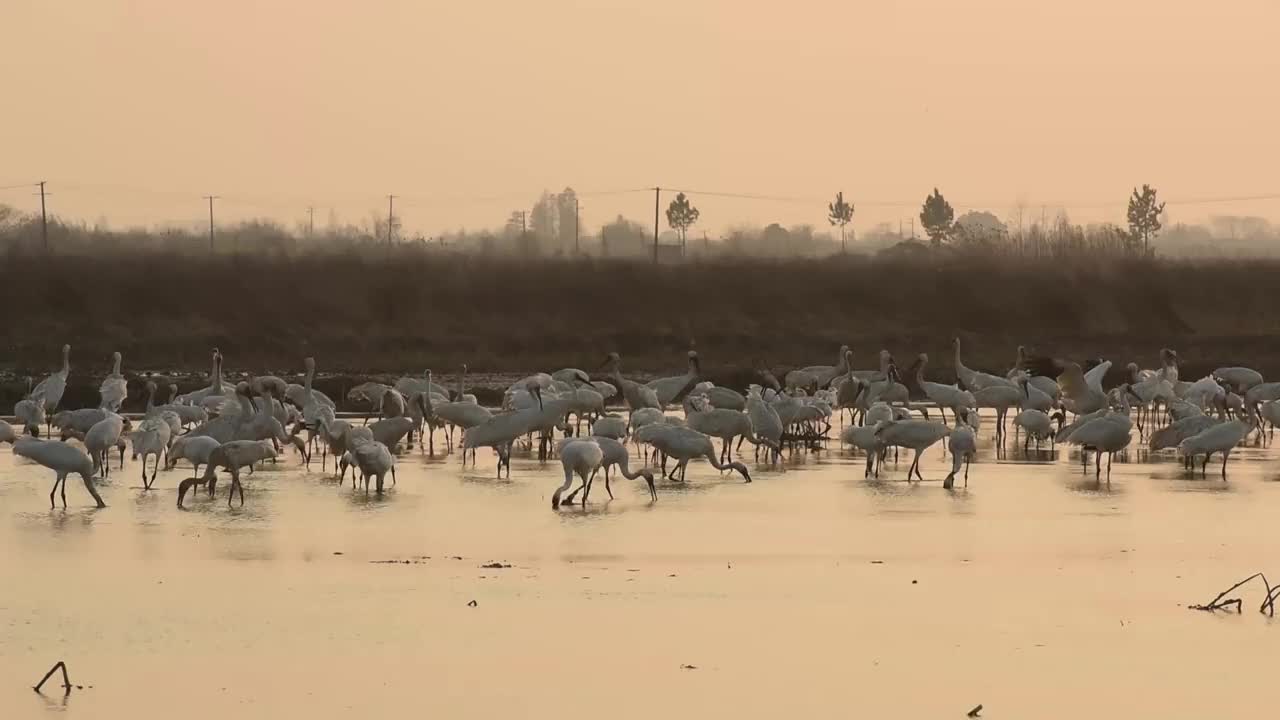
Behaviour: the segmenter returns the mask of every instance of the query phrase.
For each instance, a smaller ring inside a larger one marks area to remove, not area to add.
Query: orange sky
[[[1123,219],[1123,201],[1133,184],[1152,182],[1168,200],[1171,219],[1192,221],[1223,211],[1280,217],[1280,200],[1188,205],[1176,200],[1277,193],[1280,52],[1274,49],[1280,6],[1275,0],[1222,0],[1211,4],[1157,0],[1078,0],[1068,3],[985,0],[727,2],[664,0],[445,2],[225,0],[221,3],[9,0],[0,5],[0,47],[5,73],[4,157],[0,185],[49,179],[51,210],[75,218],[148,223],[201,221],[207,211],[200,195],[221,194],[220,219],[263,215],[294,223],[314,204],[319,225],[331,215],[357,222],[386,208],[385,193],[399,193],[405,228],[425,233],[500,225],[512,209],[527,208],[542,189],[613,190],[657,185],[814,199],[814,203],[700,198],[704,229],[714,234],[739,221],[825,224],[825,201],[839,188],[858,205],[855,228],[912,216],[919,208],[872,203],[920,200],[936,184],[960,211],[980,207],[1005,217],[1020,198],[1032,209],[1065,207],[1075,220]],[[652,194],[584,196],[583,225],[590,229],[619,212],[651,222]],[[0,202],[37,208],[27,189],[0,191]]]

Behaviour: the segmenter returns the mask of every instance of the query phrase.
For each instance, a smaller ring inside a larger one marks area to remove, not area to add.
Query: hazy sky
[[[1066,207],[1074,219],[1123,219],[1123,200],[1132,185],[1150,181],[1167,197],[1174,221],[1231,211],[1280,217],[1280,200],[1178,206],[1175,200],[1279,193],[1278,1],[1222,0],[1210,4],[1164,0],[1081,0],[1055,4],[1016,0],[795,0],[780,2],[669,0],[525,0],[509,2],[133,1],[4,0],[0,5],[0,47],[6,96],[0,185],[49,179],[53,211],[82,219],[156,223],[203,219],[203,194],[220,194],[219,218],[265,215],[294,223],[314,204],[319,225],[333,212],[349,222],[386,210],[385,193],[400,193],[405,226],[425,233],[500,225],[512,209],[528,208],[541,189],[595,191],[661,186],[813,199],[813,203],[696,198],[712,236],[736,221],[824,222],[826,200],[839,188],[858,205],[855,227],[910,217],[934,184],[961,210],[982,207],[1005,217],[1020,197],[1032,209]],[[590,229],[619,212],[651,222],[651,194],[584,196],[583,225]],[[0,191],[0,202],[38,208],[28,189]]]

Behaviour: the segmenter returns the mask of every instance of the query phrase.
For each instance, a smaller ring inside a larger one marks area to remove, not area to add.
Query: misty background
[[[7,77],[6,154],[0,177],[6,244],[30,243],[38,180],[47,181],[51,244],[66,249],[86,243],[199,246],[213,195],[219,249],[350,245],[385,238],[471,252],[638,254],[639,235],[653,236],[653,185],[683,189],[700,212],[682,252],[822,256],[840,244],[825,207],[838,190],[856,207],[845,242],[849,252],[873,252],[923,233],[917,220],[924,195],[937,186],[961,218],[990,212],[1014,246],[1106,244],[1132,189],[1150,182],[1167,202],[1155,249],[1162,254],[1273,254],[1278,195],[1271,172],[1279,145],[1271,127],[1280,105],[1271,87],[1280,59],[1271,49],[1280,6],[1260,0],[1228,0],[1213,11],[1146,0],[1118,4],[1094,0],[1047,8],[1003,0],[901,4],[803,0],[794,3],[635,1],[509,3],[377,2],[360,4],[231,1],[206,8],[148,0],[71,5],[17,0],[0,7]],[[562,201],[569,186],[577,200],[577,233],[569,240]],[[664,246],[679,242],[663,216]],[[516,231],[512,214],[523,212],[525,230]],[[387,195],[396,195],[389,229]],[[675,192],[663,190],[663,213]]]

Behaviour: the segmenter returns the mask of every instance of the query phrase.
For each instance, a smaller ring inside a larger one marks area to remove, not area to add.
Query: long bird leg
[[[51,491],[49,498],[50,499],[51,509],[55,509],[55,495],[61,482],[65,481],[65,475],[59,472],[55,477],[55,483]],[[65,499],[64,504],[65,506]]]
[[[82,475],[82,479],[85,485],[86,489],[94,499],[98,508],[104,508],[106,505],[97,490],[91,475],[89,476]],[[64,493],[66,480],[64,476],[63,485]]]
[[[228,499],[228,507],[232,507],[232,499],[235,495],[238,487],[240,492],[241,508],[244,504],[244,500],[243,489],[240,483],[239,474],[239,468],[232,462],[229,467],[232,478]]]

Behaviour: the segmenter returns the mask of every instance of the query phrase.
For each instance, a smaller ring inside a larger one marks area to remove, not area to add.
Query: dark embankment
[[[465,361],[474,372],[519,372],[575,366],[593,370],[610,349],[621,352],[627,372],[681,372],[684,352],[694,342],[712,379],[742,378],[754,359],[779,367],[833,362],[837,346],[849,343],[860,367],[873,367],[878,349],[889,348],[905,368],[919,351],[930,353],[930,377],[952,381],[951,337],[962,337],[966,365],[991,370],[1008,369],[1018,343],[1065,358],[1101,357],[1153,366],[1160,346],[1179,350],[1188,376],[1225,364],[1245,364],[1280,378],[1280,307],[1269,297],[1280,263],[1269,261],[1034,260],[964,256],[910,261],[849,258],[781,263],[731,260],[660,267],[618,260],[521,261],[402,252],[286,257],[220,256],[205,259],[157,254],[94,257],[9,255],[0,268],[0,295],[8,316],[0,331],[0,368],[41,377],[55,367],[62,342],[73,344],[73,373],[87,380],[105,373],[112,350],[124,352],[127,370],[203,371],[215,345],[227,356],[227,369],[297,373],[304,355],[315,355],[322,371],[351,373],[452,372]]]

